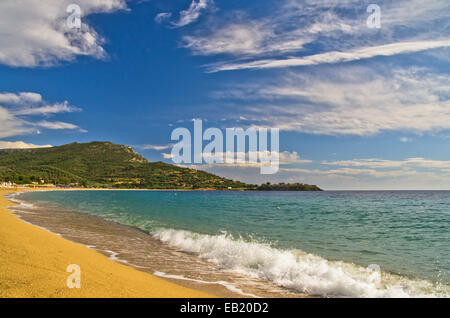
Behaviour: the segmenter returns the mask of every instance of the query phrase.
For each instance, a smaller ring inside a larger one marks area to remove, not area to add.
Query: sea
[[[218,296],[241,297],[450,297],[450,191],[334,191],[312,192],[233,191],[90,191],[46,191],[26,192],[12,195],[11,199],[20,203],[12,209],[22,219],[103,253],[112,259],[170,280],[189,282],[204,286],[213,285],[221,286],[223,292]]]

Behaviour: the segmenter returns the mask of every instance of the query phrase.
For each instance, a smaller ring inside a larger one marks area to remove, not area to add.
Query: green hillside
[[[267,183],[259,186],[258,186],[256,190],[263,191],[323,191],[322,189],[315,185],[311,185],[300,183],[285,183],[273,184]]]
[[[183,168],[161,162],[149,162],[129,146],[119,145],[108,142],[92,142],[90,143],[73,143],[66,145],[49,148],[29,149],[10,149],[0,150],[0,179],[21,184],[39,182],[42,178],[46,183],[61,184],[77,184],[86,187],[141,188],[164,189],[190,189],[209,188],[213,189],[242,188],[255,188],[253,186],[223,178],[206,172]]]

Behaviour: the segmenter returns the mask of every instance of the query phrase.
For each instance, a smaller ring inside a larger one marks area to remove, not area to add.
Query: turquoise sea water
[[[354,191],[298,192],[183,192],[129,191],[67,191],[63,192],[36,192],[23,194],[20,198],[38,205],[51,205],[87,213],[120,223],[150,230],[153,236],[184,251],[196,253],[201,257],[220,264],[223,268],[243,272],[269,280],[287,288],[324,296],[448,296],[450,281],[450,192],[442,191],[376,191],[358,192]],[[382,272],[377,272],[378,265]]]

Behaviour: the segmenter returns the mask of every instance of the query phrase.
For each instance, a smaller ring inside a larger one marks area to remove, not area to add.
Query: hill
[[[274,185],[266,184],[258,186],[223,178],[207,172],[175,166],[161,162],[149,162],[132,148],[128,146],[115,144],[110,142],[92,142],[90,143],[74,143],[48,148],[24,149],[0,149],[0,181],[10,181],[17,184],[44,183],[68,185],[77,185],[83,187],[165,189],[228,189],[263,190],[286,191],[321,191],[318,187],[299,183]]]
[[[28,149],[6,149],[0,150],[0,179],[14,182],[18,184],[24,184],[43,180],[47,183],[60,184],[76,184],[86,187],[176,189],[189,189],[208,188],[212,189],[243,188],[250,188],[255,187],[244,183],[227,179],[202,171],[184,168],[160,162],[150,162],[130,147],[107,142],[93,142],[89,143],[74,143],[50,148]]]

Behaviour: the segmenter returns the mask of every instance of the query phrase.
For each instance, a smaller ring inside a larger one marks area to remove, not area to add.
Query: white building
[[[11,188],[13,186],[13,182],[12,184],[9,180],[8,182],[2,182],[0,185],[0,187],[5,188]]]

